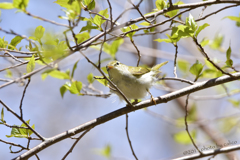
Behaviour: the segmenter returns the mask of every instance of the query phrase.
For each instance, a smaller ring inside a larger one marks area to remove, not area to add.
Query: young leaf
[[[76,81],[72,83],[70,88],[69,89],[70,93],[75,94],[79,94],[80,96],[80,92],[82,88],[82,82],[78,81]]]
[[[229,102],[235,107],[240,107],[240,100],[228,99]]]
[[[14,7],[12,3],[6,2],[1,2],[0,5],[0,9],[13,9]]]
[[[107,158],[110,158],[111,156],[111,146],[109,145],[105,146],[104,148],[96,150],[98,154]]]
[[[42,79],[45,79],[47,75],[48,75],[55,78],[62,79],[70,79],[70,77],[67,73],[63,72],[53,69],[48,69],[50,70],[46,70],[46,71],[42,73]]]
[[[190,65],[188,61],[183,60],[179,60],[178,59],[177,64],[180,70],[184,72],[185,74],[189,69],[189,65]]]
[[[1,121],[4,122],[4,108],[2,108],[1,113]]]
[[[97,81],[105,86],[107,86],[108,82],[105,78],[104,80],[102,76],[94,76],[94,77]]]
[[[91,72],[89,75],[88,73],[87,79],[89,84],[92,84],[93,83],[95,79],[93,78],[93,74]]]
[[[190,71],[194,76],[195,74],[197,78],[201,73],[203,68],[203,65],[200,63],[199,62],[197,59],[196,63],[191,66]]]
[[[230,45],[226,53],[226,55],[227,61],[225,62],[227,66],[231,67],[233,64],[233,62],[231,58],[231,48]]]
[[[19,36],[17,36],[13,38],[10,43],[11,46],[8,46],[8,49],[10,49],[14,50],[14,46],[15,48],[19,42],[20,43],[23,38]]]
[[[129,27],[125,27],[121,30],[124,32],[126,32],[137,29],[138,27],[138,26],[134,24]],[[132,36],[136,33],[135,32],[131,32],[126,35],[132,40]]]
[[[26,67],[27,73],[33,72],[32,71],[34,70],[35,66],[35,59],[33,54],[29,61],[27,65],[27,69]]]
[[[97,15],[93,18],[94,25],[95,23],[100,29],[101,27],[101,25],[107,20],[105,20],[101,17]],[[106,18],[109,18],[108,12],[108,8],[104,10],[103,10],[98,13],[99,14]]]
[[[26,10],[26,8],[28,4],[29,0],[13,0],[13,6],[18,9],[25,10]]]
[[[84,0],[84,4],[87,6],[88,10],[91,10],[95,8],[95,0]]]
[[[223,42],[224,36],[220,34],[216,34],[218,35],[215,35],[214,40],[210,43],[210,47],[213,49],[222,49],[220,48]]]
[[[60,92],[62,99],[65,93],[66,93],[67,89],[65,85],[64,85],[60,87]]]
[[[10,78],[14,77],[12,75],[12,74],[11,70],[7,69],[6,72],[6,73],[5,77]]]
[[[186,144],[184,145],[188,144],[192,144],[192,142],[187,132],[185,131],[180,131],[182,132],[177,132],[179,133],[174,134],[174,140],[179,143],[182,144]],[[196,130],[194,130],[190,132],[192,138],[195,139],[196,137]]]
[[[84,33],[80,33],[76,35],[77,41],[78,44],[90,38],[90,36],[88,32],[82,32]]]
[[[197,37],[200,32],[205,28],[211,25],[207,24],[207,23],[202,24],[204,25],[199,26],[195,34],[195,37]]]
[[[45,31],[45,28],[41,26],[37,26],[39,27],[36,27],[34,34],[35,37],[39,40],[42,38]]]
[[[78,62],[79,62],[79,60],[76,62],[75,63],[72,70],[71,78],[73,78],[75,70],[76,70]],[[69,74],[68,73],[68,75],[69,75]]]
[[[28,136],[29,136],[33,133],[29,128],[28,132]],[[31,127],[34,129],[35,129],[35,125],[34,123]]]
[[[190,13],[189,15],[190,16],[186,18],[186,23],[185,21],[186,25],[187,26],[193,30],[194,32],[196,30],[198,26],[193,17]]]
[[[166,2],[165,0],[156,0],[156,2],[155,3],[158,10],[161,10],[165,8],[167,3]]]
[[[154,41],[161,42],[172,43],[171,39],[163,39],[157,38],[159,39],[155,39]]]
[[[205,38],[200,42],[200,43],[202,47],[206,46],[209,42],[209,39]]]

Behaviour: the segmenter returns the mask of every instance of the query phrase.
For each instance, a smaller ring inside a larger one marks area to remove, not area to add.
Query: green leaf
[[[103,76],[94,76],[94,77],[97,81],[105,86],[107,86],[108,82],[106,79],[103,79]]]
[[[13,9],[14,7],[12,3],[5,2],[1,2],[3,3],[0,3],[0,9]]]
[[[110,44],[104,43],[104,46],[103,51],[105,52],[114,58],[115,58],[117,52],[119,47],[124,41],[121,37],[120,39],[118,39],[112,42],[112,44]]]
[[[190,28],[188,26],[180,25],[176,27],[172,27],[171,39],[173,42],[177,42],[182,38],[193,37],[194,33],[194,31]]]
[[[222,121],[221,128],[220,128],[223,133],[228,133],[232,129],[237,126],[238,126],[239,122],[238,118],[234,117],[226,117],[228,118],[224,118]]]
[[[46,77],[46,75],[48,75],[55,78],[60,79],[70,79],[70,77],[67,73],[63,72],[53,69],[50,69],[45,71],[42,73],[42,77],[43,81]]]
[[[82,88],[82,82],[78,81],[74,81],[76,82],[71,83],[71,87],[69,89],[70,93],[75,94],[79,94],[80,96],[80,92]]]
[[[230,45],[226,53],[226,57],[227,59],[231,59],[231,48]]]
[[[197,78],[201,73],[203,68],[203,65],[200,63],[199,62],[197,59],[196,63],[191,66],[190,71],[194,76],[195,74]]]
[[[17,36],[13,38],[10,43],[11,46],[8,46],[8,49],[10,49],[14,50],[14,47],[18,46],[16,45],[20,43],[23,38],[19,36]]]
[[[177,9],[170,11],[166,13],[167,16],[172,17],[178,14],[179,10],[180,9]],[[177,2],[172,5],[177,5],[184,4],[184,2],[180,1]]]
[[[238,107],[239,109],[240,104],[240,100],[228,99],[228,100],[234,107]]]
[[[67,90],[66,86],[64,85],[60,87],[60,92],[62,99],[64,95]]]
[[[76,70],[78,62],[79,62],[79,60],[76,62],[75,63],[72,70],[71,78],[73,78],[75,70]]]
[[[188,144],[192,144],[192,142],[187,132],[186,131],[183,131],[179,132],[175,134],[174,135],[174,140],[178,143],[186,145]],[[196,136],[196,130],[194,130],[190,132],[191,136],[194,140],[195,142]]]
[[[199,26],[195,34],[196,38],[200,32],[205,28],[211,25],[207,24],[207,23],[202,24],[204,25]]]
[[[101,70],[106,74],[108,74],[108,72],[106,68],[107,67],[102,67]]]
[[[35,59],[33,54],[29,61],[27,65],[27,69],[26,67],[27,73],[33,72],[32,71],[34,70],[35,66]]]
[[[98,149],[97,152],[98,154],[107,158],[110,158],[111,156],[111,147],[112,146],[108,145],[106,146],[102,149]]]
[[[6,45],[4,40],[4,36],[2,39],[0,36],[0,48],[5,48],[5,44]]]
[[[14,77],[12,75],[12,74],[11,70],[7,69],[6,72],[6,73],[5,77],[10,78]]]
[[[25,11],[28,4],[29,0],[13,0],[13,6],[18,9],[24,10]]]
[[[156,0],[155,4],[158,10],[161,10],[165,8],[167,4],[165,0]]]
[[[87,25],[83,27],[82,28],[80,32],[86,31],[87,29],[88,33],[90,33],[91,29],[98,29],[98,27],[96,26],[92,26],[92,22],[91,21],[87,21]]]
[[[91,72],[89,75],[88,73],[87,79],[89,84],[92,84],[93,83],[95,79],[93,78],[93,74]]]
[[[150,26],[150,23],[146,22],[143,22],[138,25],[146,26]]]
[[[36,27],[35,31],[34,36],[39,40],[42,38],[45,31],[45,28],[41,26],[37,26],[39,27]]]
[[[190,66],[189,62],[184,60],[179,60],[178,59],[177,64],[179,68],[179,69],[185,73],[189,70],[189,66]]]
[[[188,18],[187,16],[185,23],[186,23],[186,27],[187,26],[195,32],[198,26],[193,17],[190,13]]]
[[[122,31],[125,32],[123,33],[128,32],[132,30],[138,29],[138,26],[134,24],[133,25],[126,27],[122,28]],[[126,35],[127,36],[132,40],[132,36],[136,33],[135,32],[131,32]]]
[[[233,62],[231,58],[231,48],[230,45],[226,53],[226,58],[227,58],[226,62],[225,62],[227,66],[231,67],[233,64]]]
[[[68,10],[63,10],[65,13],[67,17],[65,18],[69,20],[74,20],[76,17],[77,19],[81,11],[81,6],[80,1],[66,0],[56,0],[58,1],[53,2],[58,4],[62,7],[66,8]]]
[[[213,49],[222,49],[220,48],[223,42],[224,36],[220,34],[216,34],[218,35],[215,35],[214,40],[210,43],[210,47]]]
[[[1,113],[1,121],[4,122],[4,108],[2,108]]]
[[[91,10],[95,8],[95,0],[84,0],[84,4],[86,5],[89,10]]]
[[[19,128],[20,134],[27,137],[28,135],[28,130],[30,129],[27,129]],[[27,127],[23,122],[22,125],[19,127]],[[29,120],[25,122],[27,123],[28,125],[30,121],[31,120]]]
[[[93,20],[94,25],[95,23],[100,29],[101,27],[101,25],[107,20],[103,20],[102,17],[101,17],[97,15],[96,15]],[[108,12],[108,8],[104,10],[103,10],[97,13],[99,14],[105,17],[105,18],[109,18]]]
[[[28,132],[29,137],[33,132],[29,129]],[[35,130],[35,124],[34,124],[31,126],[33,130],[34,128]]]
[[[240,17],[232,16],[227,16],[223,18],[223,19],[227,18],[234,21],[239,22],[240,22]]]
[[[209,39],[204,38],[201,42],[202,43],[200,43],[202,47],[206,46],[209,42]]]
[[[159,39],[155,39],[154,41],[161,42],[172,43],[171,39],[163,39],[157,38]]]
[[[90,38],[90,36],[88,32],[82,32],[84,33],[80,33],[76,35],[77,41],[78,44]]]

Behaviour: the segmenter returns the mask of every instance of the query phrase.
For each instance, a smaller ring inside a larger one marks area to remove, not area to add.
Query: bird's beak
[[[114,67],[112,66],[106,66],[107,71],[108,71]]]

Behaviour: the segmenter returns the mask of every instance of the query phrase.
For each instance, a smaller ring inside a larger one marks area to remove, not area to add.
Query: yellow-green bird
[[[162,63],[155,66],[151,68],[139,67],[128,66],[123,64],[118,61],[113,61],[109,63],[108,63],[106,67],[109,75],[110,80],[121,90],[126,97],[126,98],[130,100],[133,99],[141,99],[145,97],[149,91],[149,90],[154,83],[158,80],[160,71],[159,70],[162,66],[168,63],[168,61]],[[111,92],[117,94],[122,101],[124,99],[123,98],[117,90],[111,89]]]

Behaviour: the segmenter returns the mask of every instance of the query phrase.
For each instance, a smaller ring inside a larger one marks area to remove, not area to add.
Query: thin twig
[[[106,30],[108,23],[106,23],[104,32],[105,34],[104,35],[104,39],[101,45],[100,50],[100,51],[98,59],[98,67],[100,70],[101,66],[101,57],[104,45],[104,44],[106,40]],[[108,22],[108,21],[107,20],[107,22]]]
[[[42,136],[37,132],[27,123],[17,114],[9,107],[3,102],[0,100],[0,103],[10,112],[22,122],[29,128],[27,129],[29,129],[37,136],[43,141],[45,141],[45,138]]]
[[[6,50],[3,56],[1,54],[0,57],[5,57],[5,53],[6,54],[10,57],[14,59],[14,60],[19,62],[22,63],[23,63],[23,61],[19,59],[15,56],[14,56],[7,51]]]
[[[30,61],[27,61],[25,62],[11,66],[0,70],[0,72],[4,71],[5,70],[15,68],[28,63]],[[34,61],[41,59],[39,57],[34,59],[36,60]]]
[[[192,85],[195,83],[191,81],[186,79],[173,77],[161,77],[163,78],[158,78],[158,81],[163,80],[172,80],[184,82]]]
[[[198,151],[201,155],[203,154],[199,149],[195,143],[189,131],[188,126],[187,120],[188,112],[188,107],[187,109],[189,97],[190,94],[188,94],[186,99],[185,112],[185,120],[184,118],[185,122],[185,127],[187,128],[185,128],[187,133],[188,133],[189,138],[191,139],[192,143],[194,146]]]
[[[217,65],[213,62],[205,51],[203,47],[202,48],[201,44],[198,43],[197,38],[193,37],[193,40],[200,50],[203,55],[204,57],[205,55],[205,57],[213,66],[224,74],[228,75],[232,77],[232,74],[228,73],[224,71]]]
[[[28,52],[15,50],[8,49],[4,48],[0,48],[0,51],[5,51],[17,53],[22,54],[35,54],[38,52]]]
[[[26,92],[26,90],[31,80],[31,78],[28,78],[28,81],[24,89],[21,100],[19,108],[20,110],[20,117],[23,118],[23,114],[22,107],[23,100]]]
[[[177,74],[176,67],[177,61],[178,47],[177,43],[173,45],[175,46],[175,52],[174,65],[174,72],[175,78],[177,78]]]
[[[125,128],[127,136],[128,141],[131,149],[132,153],[136,160],[138,160],[138,159],[133,149],[129,135],[128,130],[128,114],[126,114],[126,127]]]
[[[90,129],[87,130],[80,135],[76,140],[72,146],[69,150],[64,156],[62,159],[62,160],[66,159],[67,156],[71,153],[78,142],[86,133],[90,131]]]
[[[69,26],[65,24],[58,23],[54,21],[43,18],[38,16],[34,15],[27,11],[23,12],[26,13],[28,15],[37,19],[39,19],[43,21],[47,22],[60,26],[67,27],[68,29]]]

